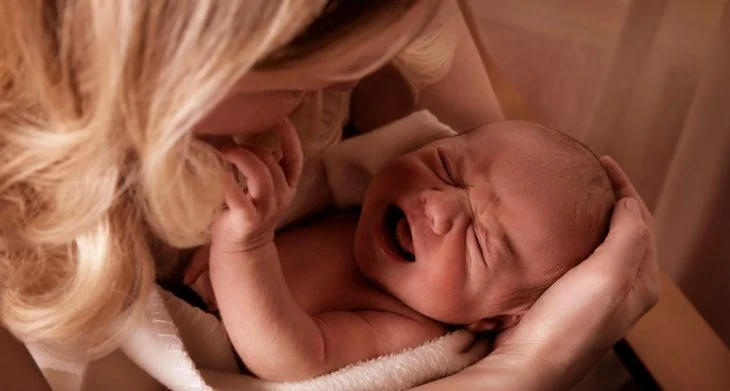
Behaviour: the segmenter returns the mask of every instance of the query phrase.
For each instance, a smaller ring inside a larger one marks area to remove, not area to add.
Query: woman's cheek
[[[227,99],[216,107],[193,129],[196,134],[206,135],[229,135],[262,133],[271,129],[279,122],[290,115],[301,103],[305,94],[296,94],[291,91],[277,91],[262,93],[237,95]]]

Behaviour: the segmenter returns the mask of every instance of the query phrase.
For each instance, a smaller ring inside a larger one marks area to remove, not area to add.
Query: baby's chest
[[[294,297],[304,308],[308,313],[313,314],[335,311],[346,311],[367,310],[396,311],[405,306],[397,300],[376,287],[361,274],[353,262],[349,262],[345,259],[338,260],[315,258],[302,255],[297,264],[282,263],[284,275],[288,286]]]
[[[340,213],[308,225],[291,229],[277,235],[276,241],[283,273],[288,286],[294,297],[309,314],[336,311],[378,310],[400,313],[410,313],[411,310],[398,300],[379,289],[363,276],[355,263],[353,249],[354,236],[357,222],[357,216],[349,213]]]

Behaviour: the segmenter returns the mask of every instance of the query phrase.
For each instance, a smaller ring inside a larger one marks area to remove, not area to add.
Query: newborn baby
[[[594,250],[604,237],[615,198],[609,180],[597,158],[583,145],[559,132],[526,122],[504,122],[475,129],[465,134],[441,139],[393,160],[375,175],[368,188],[360,215],[345,212],[287,231],[274,238],[274,228],[291,199],[301,167],[301,156],[296,135],[290,126],[281,126],[282,156],[280,160],[260,150],[234,148],[221,154],[248,178],[248,189],[241,192],[230,175],[226,180],[226,208],[215,221],[209,256],[211,279],[221,316],[235,349],[248,369],[258,376],[269,380],[286,381],[313,377],[358,361],[416,346],[445,333],[450,325],[463,326],[475,332],[507,328],[515,324],[545,289]]]

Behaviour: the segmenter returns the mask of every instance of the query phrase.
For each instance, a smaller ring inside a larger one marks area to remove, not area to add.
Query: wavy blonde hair
[[[189,129],[226,96],[232,85],[253,67],[272,68],[288,66],[304,60],[312,53],[339,53],[398,19],[413,1],[354,2],[346,0],[255,0],[237,1],[159,0],[3,0],[0,4],[0,280],[0,315],[3,323],[18,337],[64,357],[90,359],[113,350],[140,313],[155,277],[154,247],[159,243],[183,249],[208,241],[208,227],[222,198],[219,186],[221,163],[212,148],[192,137]]]

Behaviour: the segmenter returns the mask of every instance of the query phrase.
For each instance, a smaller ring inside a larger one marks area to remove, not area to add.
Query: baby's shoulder
[[[368,308],[369,317],[376,319],[380,327],[388,328],[395,327],[403,327],[404,330],[409,330],[419,336],[418,338],[426,340],[432,339],[444,335],[447,331],[447,326],[419,313],[388,293],[378,289],[378,294],[370,294],[370,300]]]
[[[406,348],[418,346],[442,336],[448,331],[445,326],[417,313],[413,314],[405,311],[363,310],[355,312],[363,321],[368,329],[373,343],[377,344],[380,354],[387,354],[401,351]],[[359,335],[366,335],[369,333],[363,333]]]
[[[314,319],[325,339],[331,346],[342,346],[348,356],[356,356],[360,359],[369,358],[395,353],[421,345],[445,334],[447,330],[432,321],[428,321],[419,317],[411,317],[410,314],[405,315],[399,311],[395,312],[379,308],[371,309],[362,308],[356,310],[332,311],[315,314]]]

